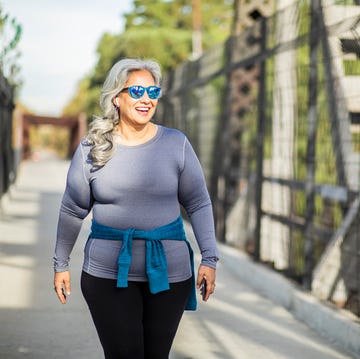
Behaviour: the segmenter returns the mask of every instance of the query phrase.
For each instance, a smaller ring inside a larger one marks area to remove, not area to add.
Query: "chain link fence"
[[[185,62],[164,78],[163,93],[157,113],[157,122],[184,131],[190,139],[203,165],[213,203],[218,239],[246,251],[255,258],[296,281],[319,297],[360,314],[360,214],[359,210],[360,144],[360,7],[348,2],[315,1],[297,1],[290,6],[280,9],[271,17],[264,17],[258,12],[253,13],[256,21],[254,26],[246,29],[238,36],[229,38],[224,45],[213,48],[196,61]]]

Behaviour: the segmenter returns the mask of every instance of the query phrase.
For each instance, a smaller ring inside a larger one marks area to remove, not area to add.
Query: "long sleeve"
[[[54,268],[56,272],[68,270],[70,254],[76,241],[82,225],[83,220],[90,212],[92,203],[91,188],[84,171],[85,161],[82,145],[80,145],[74,155],[67,175],[66,188],[62,199],[58,221],[57,236],[54,259]]]
[[[187,139],[184,143],[184,160],[179,183],[179,200],[189,216],[191,223],[202,257],[202,264],[215,268],[218,260],[218,251],[216,243],[213,214],[212,207],[203,172],[199,161],[193,149]]]

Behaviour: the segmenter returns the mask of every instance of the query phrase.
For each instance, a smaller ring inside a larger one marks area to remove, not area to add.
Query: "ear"
[[[119,108],[119,101],[117,97],[114,97],[116,98],[112,98],[114,99],[112,100],[115,107],[118,108]]]

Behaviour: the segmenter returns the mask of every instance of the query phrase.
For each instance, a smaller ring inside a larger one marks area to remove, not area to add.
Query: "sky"
[[[79,81],[92,70],[97,60],[96,48],[100,39],[105,32],[112,33],[121,33],[124,28],[123,14],[132,10],[132,0],[36,0],[0,0],[4,12],[15,18],[22,26],[22,36],[18,46],[21,52],[21,56],[18,62],[21,68],[20,76],[24,83],[21,88],[18,99],[28,108],[36,114],[48,116],[59,116],[63,108],[75,93]]]

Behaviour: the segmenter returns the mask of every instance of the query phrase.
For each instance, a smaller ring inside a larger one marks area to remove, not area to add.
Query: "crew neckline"
[[[119,143],[115,143],[118,148],[127,149],[135,149],[148,146],[149,145],[157,141],[160,137],[163,131],[163,126],[155,124],[155,125],[157,129],[156,133],[152,138],[145,142],[137,145],[127,145]]]

